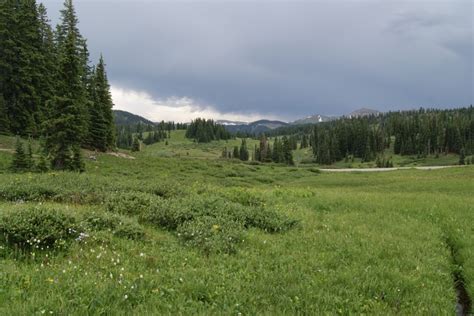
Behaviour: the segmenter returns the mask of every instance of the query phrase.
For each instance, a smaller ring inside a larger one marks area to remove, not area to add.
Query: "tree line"
[[[35,0],[2,0],[0,4],[0,133],[32,137],[40,139],[50,168],[62,170],[82,170],[83,166],[80,148],[84,147],[94,150],[105,151],[116,147],[116,134],[112,110],[113,104],[104,61],[102,55],[96,65],[91,64],[86,40],[81,34],[78,28],[78,20],[72,0],[66,0],[60,14],[60,22],[53,31],[44,4],[37,4]]]
[[[217,123],[210,119],[208,120],[200,118],[197,118],[190,123],[187,127],[185,137],[192,139],[199,143],[205,143],[210,142],[214,140],[229,140],[232,136],[230,132],[226,130],[225,126]]]
[[[232,151],[225,147],[222,153],[222,158],[230,158],[239,159],[243,161],[247,161],[249,160],[267,163],[273,162],[278,163],[282,163],[290,165],[294,164],[292,153],[292,150],[297,150],[297,138],[293,136],[289,137],[283,135],[282,139],[275,137],[272,144],[264,133],[260,138],[259,145],[254,145],[253,155],[251,156],[247,146],[247,142],[245,138],[241,139],[241,146],[235,146]]]

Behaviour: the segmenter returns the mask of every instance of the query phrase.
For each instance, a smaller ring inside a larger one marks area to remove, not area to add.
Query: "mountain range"
[[[347,115],[339,116],[313,115],[287,123],[282,121],[274,120],[260,120],[253,122],[248,122],[225,120],[216,120],[216,123],[224,125],[226,129],[233,133],[239,132],[257,134],[262,133],[281,127],[291,125],[295,125],[316,124],[331,121],[343,117],[355,118],[356,117],[363,117],[373,115],[379,115],[382,113],[374,109],[362,108],[352,112]],[[155,123],[143,117],[124,111],[118,110],[114,110],[115,121],[117,125],[134,125],[139,123],[147,125],[154,125]]]

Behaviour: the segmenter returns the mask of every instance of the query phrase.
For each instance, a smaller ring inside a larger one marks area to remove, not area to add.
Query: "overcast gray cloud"
[[[198,115],[200,110],[205,114],[229,118],[252,119],[258,117],[269,117],[289,120],[315,113],[326,114],[344,114],[360,107],[369,107],[382,110],[428,107],[443,107],[464,106],[473,103],[473,18],[473,0],[419,1],[252,1],[85,1],[77,0],[76,5],[82,32],[87,38],[94,59],[103,51],[108,65],[109,78],[114,88],[114,100],[119,107],[160,118],[160,108],[165,119],[178,119],[182,117],[173,108],[182,108],[187,115]],[[57,12],[61,7],[61,1],[46,0],[45,3],[53,20],[57,21]]]

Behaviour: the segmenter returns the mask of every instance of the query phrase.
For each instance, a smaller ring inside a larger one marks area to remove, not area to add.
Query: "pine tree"
[[[31,139],[29,139],[27,147],[26,156],[25,154],[26,160],[26,162],[28,170],[32,170],[35,169],[35,162],[34,162],[32,146]]]
[[[8,120],[7,109],[5,103],[5,101],[2,94],[0,94],[0,135],[4,134],[5,135],[9,134],[10,129],[9,118]]]
[[[39,66],[42,75],[41,80],[37,83],[40,102],[40,109],[36,116],[40,124],[40,129],[44,128],[43,122],[50,118],[51,113],[48,107],[48,101],[52,99],[55,93],[56,82],[58,74],[57,73],[57,66],[56,62],[57,58],[57,52],[54,41],[54,36],[47,13],[46,7],[41,2],[38,6],[38,19],[41,44],[39,52],[40,56],[40,62]]]
[[[41,47],[41,42],[37,12],[36,1],[9,1],[0,1],[0,93],[4,97],[8,115],[10,128],[13,133],[21,135],[38,135],[39,130],[37,114],[41,104],[38,85],[42,78],[41,59],[40,51]]]
[[[282,139],[282,150],[283,154],[284,162],[289,165],[293,165],[294,163],[292,153],[292,146],[289,139],[285,135]]]
[[[238,146],[235,146],[233,150],[232,158],[237,159],[241,158],[240,157],[239,148]]]
[[[248,161],[249,159],[249,154],[246,143],[246,139],[242,139],[242,140],[239,152],[239,159],[243,161]]]
[[[459,165],[465,165],[465,151],[463,147],[460,151],[459,160]]]
[[[12,164],[11,165],[11,169],[16,172],[19,172],[28,170],[29,168],[26,154],[25,153],[23,144],[18,136],[16,139],[15,152],[13,156]]]
[[[81,170],[81,164],[77,160],[82,158],[78,149],[84,141],[87,134],[87,114],[86,109],[87,99],[81,76],[83,75],[80,53],[78,50],[78,39],[81,36],[75,28],[75,22],[77,22],[71,0],[65,0],[66,9],[62,11],[62,23],[59,28],[63,37],[60,43],[57,92],[51,103],[52,108],[51,117],[47,124],[48,128],[48,133],[46,136],[46,148],[51,156],[52,168],[60,170]]]
[[[140,151],[140,139],[139,141],[138,137],[134,137],[131,150],[134,152],[136,152]]]
[[[82,156],[81,150],[79,146],[74,146],[73,150],[73,156],[72,161],[70,166],[70,170],[72,171],[83,172],[85,171],[85,166]]]
[[[104,151],[111,149],[115,146],[116,141],[114,119],[112,109],[113,105],[110,88],[105,70],[105,65],[103,57],[101,56],[97,68],[92,72],[93,74],[90,83],[91,86],[90,91],[91,102],[89,111],[90,115],[89,137],[90,141],[90,145],[94,148]]]

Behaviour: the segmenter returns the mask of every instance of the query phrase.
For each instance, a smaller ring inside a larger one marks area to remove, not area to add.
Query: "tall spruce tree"
[[[40,51],[42,46],[36,0],[22,1],[5,0],[0,2],[0,93],[4,97],[10,124],[10,128],[13,133],[21,135],[39,135],[39,119],[37,115],[41,106],[41,100],[38,86],[42,79],[42,61]]]
[[[69,20],[76,21],[71,16],[71,12],[74,12],[73,7],[67,6],[67,10],[63,12],[63,20],[64,30],[68,30],[64,34],[64,41],[60,47],[58,76],[59,82],[57,93],[52,102],[52,113],[48,125],[48,132],[46,140],[46,146],[52,158],[52,167],[55,169],[66,170],[64,169],[77,170],[80,165],[76,159],[80,159],[80,155],[77,155],[77,150],[83,142],[87,131],[86,113],[85,108],[87,101],[84,87],[81,79],[82,69],[80,53],[77,48],[77,34],[71,26]],[[72,5],[71,1],[67,0],[66,3]]]
[[[8,120],[7,109],[5,103],[5,101],[2,94],[0,94],[0,135],[3,134],[9,134],[10,129],[9,118]]]
[[[41,69],[42,77],[38,84],[39,94],[41,101],[41,106],[40,111],[37,115],[41,123],[48,120],[51,114],[51,112],[48,106],[49,102],[53,97],[55,93],[56,83],[58,74],[57,73],[57,52],[54,40],[54,34],[49,21],[46,8],[43,4],[39,4],[38,9],[39,28],[41,43],[41,49],[39,50],[41,61],[40,67]]]
[[[241,145],[239,151],[239,156],[240,160],[244,161],[248,161],[249,159],[249,154],[246,142],[246,139],[242,139]]]
[[[112,109],[113,103],[110,91],[110,86],[106,75],[104,59],[101,54],[99,62],[93,74],[91,82],[91,90],[92,102],[90,105],[90,124],[89,128],[90,138],[90,143],[93,147],[104,151],[115,147],[116,137],[114,119]]]

